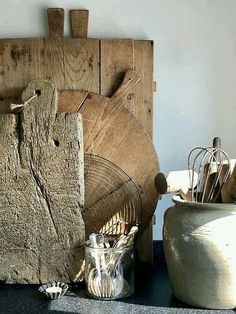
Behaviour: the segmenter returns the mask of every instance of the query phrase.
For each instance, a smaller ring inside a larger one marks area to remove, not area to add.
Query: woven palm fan
[[[131,226],[140,223],[142,211],[142,204],[139,192],[135,184],[129,176],[120,168],[108,160],[101,157],[89,154],[85,154],[85,207],[83,213],[83,217],[85,222],[86,236],[87,237],[92,233],[107,233],[116,235],[128,232]]]

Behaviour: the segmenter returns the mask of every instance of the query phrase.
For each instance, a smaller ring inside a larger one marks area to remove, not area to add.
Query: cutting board
[[[83,118],[84,140],[84,149],[85,153],[105,158],[124,171],[137,187],[142,201],[142,209],[140,223],[140,232],[144,231],[153,216],[158,195],[154,185],[153,177],[153,173],[157,173],[159,167],[156,152],[150,137],[144,127],[124,105],[127,97],[131,90],[138,84],[141,79],[140,75],[134,70],[130,69],[126,73],[123,81],[121,85],[111,98],[92,93],[81,91],[75,91],[71,92],[65,91],[60,93],[59,111],[81,112]],[[92,197],[95,205],[102,197],[104,201],[105,195],[101,195],[99,188],[99,175],[94,182],[94,186],[87,189],[85,188],[85,210],[89,210],[94,205],[89,202]],[[92,226],[97,233],[98,231],[87,215],[87,224],[90,232]],[[120,189],[128,183],[125,179],[119,186]],[[107,203],[107,210],[112,212],[108,201]],[[98,218],[102,214],[98,212],[96,216]],[[120,203],[116,210],[120,211]],[[110,193],[116,192],[111,190]]]
[[[125,72],[131,68],[136,70],[141,75],[142,79],[139,84],[131,90],[124,105],[143,125],[151,137],[152,132],[153,70],[153,41],[145,40],[121,39],[95,39],[87,38],[88,10],[74,10],[70,12],[70,17],[72,32],[72,37],[63,37],[64,19],[64,9],[48,9],[49,38],[0,39],[0,112],[9,112],[9,103],[21,103],[21,93],[31,79],[51,79],[57,90],[83,90],[107,96],[111,96],[121,83]],[[139,255],[142,260],[152,260],[152,229],[151,224],[147,232]],[[151,206],[156,207],[156,200]],[[154,181],[155,173],[152,175]]]
[[[84,223],[81,212],[83,207],[84,197],[84,180],[82,119],[80,113],[57,113],[57,95],[55,87],[48,81],[35,81],[30,83],[23,94],[24,102],[37,92],[36,96],[24,108],[22,112],[17,115],[11,114],[0,114],[0,140],[1,144],[0,157],[0,167],[1,171],[0,184],[0,280],[9,283],[37,283],[53,281],[71,282],[76,277],[83,260],[83,249],[85,238],[85,232]]]

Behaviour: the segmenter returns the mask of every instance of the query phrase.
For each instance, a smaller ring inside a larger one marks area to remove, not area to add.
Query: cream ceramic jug
[[[164,218],[163,240],[165,256],[169,275],[174,295],[177,299],[197,307],[217,309],[232,309],[236,307],[236,204],[225,204],[195,203],[183,201],[179,197],[175,196],[173,200],[176,205],[166,210]]]

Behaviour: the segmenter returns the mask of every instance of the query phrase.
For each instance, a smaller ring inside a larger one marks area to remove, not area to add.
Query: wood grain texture
[[[121,84],[124,77],[126,70],[134,68],[134,41],[131,39],[100,39],[100,60],[101,64],[100,69],[101,75],[100,90],[100,94],[108,97],[112,96]]]
[[[108,96],[112,95],[121,82],[123,73],[129,68],[134,68],[139,72],[142,78],[141,83],[132,90],[131,90],[126,101],[125,106],[129,111],[133,113],[138,120],[142,123],[151,137],[152,136],[153,89],[153,45],[152,41],[138,41],[123,39],[118,40],[101,40],[101,85],[100,89],[102,94]],[[143,261],[152,261],[153,252],[152,251],[152,222],[149,226],[139,241],[139,258]],[[152,174],[154,187],[154,180],[155,174]]]
[[[82,39],[63,38],[59,36],[58,37],[37,39],[14,39],[0,40],[0,113],[10,113],[9,107],[11,103],[21,103],[21,93],[30,80],[37,78],[40,79],[50,79],[57,89],[67,90],[81,89],[99,93],[99,40],[93,39],[86,40]]]
[[[61,112],[79,112],[80,109],[89,94],[89,92],[83,91],[61,91],[59,92],[58,107],[58,111]]]
[[[64,34],[64,10],[61,8],[49,8],[47,11],[48,18],[48,22],[49,32],[50,37],[62,37]]]
[[[37,78],[44,79],[51,79],[57,88],[63,90],[83,90],[110,96],[114,93],[120,84],[124,76],[125,71],[130,68],[136,68],[143,78],[140,84],[140,88],[135,88],[131,90],[127,98],[125,105],[139,120],[146,128],[150,133],[152,122],[152,92],[148,95],[153,74],[152,64],[153,60],[152,49],[153,49],[151,41],[138,41],[130,39],[99,40],[95,39],[63,38],[64,13],[62,9],[53,9],[48,11],[49,29],[50,38],[0,40],[0,113],[4,113],[9,112],[9,107],[10,103],[21,103],[21,93],[30,80]],[[73,26],[74,32],[73,36],[78,36],[79,26],[78,20]],[[153,240],[149,237],[144,242],[143,250],[147,247],[146,243]],[[72,104],[68,110],[73,111]],[[80,101],[73,100],[75,105]],[[145,251],[139,255],[146,255]]]
[[[90,39],[64,38],[63,43],[65,75],[64,76],[64,84],[62,89],[66,89],[71,90],[79,89],[93,92],[98,94],[99,90],[99,40],[95,39]]]
[[[42,53],[43,54],[43,58],[41,60],[41,67],[43,68],[44,78],[52,81],[54,85],[55,85],[57,89],[62,89],[65,85],[65,68],[64,57],[63,42],[63,38],[59,36],[56,36],[52,38],[46,38],[45,41],[44,49]]]
[[[132,97],[132,101],[130,101],[129,106],[125,106],[135,115],[136,118],[140,120],[152,139],[153,127],[153,41],[139,41],[134,41],[134,68],[142,77],[139,87],[134,87]]]
[[[0,161],[0,166],[2,174],[0,180],[0,210],[1,214],[0,221],[0,279],[10,283],[37,283],[55,280],[69,282],[73,280],[80,269],[83,258],[82,248],[85,237],[84,223],[81,214],[84,201],[84,189],[82,124],[80,114],[65,113],[57,114],[57,103],[56,90],[49,81],[32,81],[24,92],[22,97],[25,101],[37,90],[39,95],[30,102],[19,115],[0,115],[0,138],[1,142]]]
[[[124,171],[133,181],[136,185],[141,197],[143,207],[141,219],[141,233],[150,221],[154,212],[157,199],[158,196],[152,178],[154,173],[158,172],[159,167],[155,149],[148,134],[141,123],[124,106],[127,96],[133,88],[140,80],[139,74],[133,70],[129,70],[126,74],[123,84],[111,98],[91,93],[90,92],[84,100],[84,92],[79,91],[75,91],[74,99],[83,99],[83,104],[78,104],[79,112],[83,115],[84,133],[84,145],[85,153],[99,156],[108,160]],[[85,193],[89,203],[91,197],[96,197],[98,201],[101,197],[100,192],[95,194],[100,189],[90,190]],[[65,111],[69,104],[65,103],[60,105],[60,110]],[[95,188],[100,183],[97,180],[97,185],[94,183]],[[65,97],[67,92],[63,91],[63,96]],[[73,92],[69,92],[69,100]],[[90,220],[87,220],[86,224],[90,224]],[[98,231],[94,223],[94,230]]]
[[[139,192],[134,182],[125,172],[112,162],[99,156],[89,154],[85,154],[85,188],[86,194],[84,210],[82,214],[85,222],[86,232],[86,237],[87,239],[92,232],[111,234],[109,235],[117,235],[129,232],[132,225],[141,224],[142,204]]]
[[[89,11],[87,10],[72,10],[70,11],[71,27],[72,33],[72,37],[77,38],[87,38],[88,28]]]
[[[12,39],[4,39],[0,41],[0,113],[5,113],[10,112],[9,107],[10,103],[17,103],[21,102],[21,94],[24,88],[26,87],[30,80],[37,78],[42,79],[44,75],[43,70],[41,56],[41,52],[44,48],[44,39],[20,39],[16,40]]]
[[[151,138],[153,133],[153,41],[134,41],[134,66],[135,70],[141,74],[142,78],[141,82],[139,87],[134,87],[129,103],[127,103],[126,108],[128,108],[143,125],[146,129]],[[153,251],[152,247],[153,239],[153,226],[152,222],[150,222],[142,237],[139,241],[138,245],[139,257],[142,261],[152,262],[153,258]],[[154,177],[153,179],[153,185],[154,183]]]

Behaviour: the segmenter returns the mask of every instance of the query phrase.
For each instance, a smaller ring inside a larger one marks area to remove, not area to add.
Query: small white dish
[[[59,282],[51,282],[44,284],[38,288],[39,292],[43,293],[47,298],[53,300],[58,299],[65,295],[69,287],[67,284]]]

